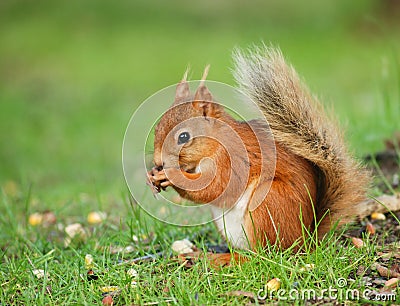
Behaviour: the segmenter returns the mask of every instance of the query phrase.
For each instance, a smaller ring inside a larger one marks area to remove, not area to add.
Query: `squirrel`
[[[236,120],[215,100],[204,82],[208,72],[208,66],[194,95],[190,92],[186,73],[176,89],[175,100],[171,108],[164,113],[155,128],[153,168],[148,172],[148,181],[158,193],[170,185],[185,199],[198,203],[210,203],[213,215],[224,215],[214,220],[219,231],[235,248],[254,249],[259,245],[275,244],[285,250],[304,238],[304,233],[315,233],[320,239],[336,224],[341,225],[350,221],[357,215],[360,204],[366,201],[366,194],[371,178],[369,172],[351,156],[334,121],[326,115],[322,106],[301,81],[293,67],[286,63],[280,49],[263,46],[244,52],[237,49],[234,53],[234,76],[240,88],[261,110],[273,135],[274,150],[266,151],[265,159],[276,158],[275,171],[271,177],[260,175],[261,167],[260,156],[262,149],[257,140],[256,130],[269,127],[253,121],[246,122]],[[226,132],[228,126],[238,138],[230,140]],[[194,135],[200,130],[213,137],[198,137]],[[238,192],[224,192],[230,183],[232,191],[242,189]],[[256,209],[249,209],[254,201],[260,202]],[[236,172],[231,172],[232,165],[236,165]],[[199,183],[202,188],[195,188]]]

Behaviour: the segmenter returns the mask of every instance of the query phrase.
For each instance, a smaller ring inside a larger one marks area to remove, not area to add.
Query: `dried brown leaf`
[[[378,257],[379,256],[383,259],[388,259],[386,260],[393,259],[400,259],[400,253],[394,252],[377,252]]]
[[[369,222],[368,222],[366,226],[366,229],[367,233],[371,234],[369,235],[374,235],[376,232],[376,230],[373,224]]]
[[[57,220],[56,215],[51,211],[46,211],[42,213],[42,222],[44,227],[48,227],[52,225],[56,224]]]
[[[180,253],[177,257],[179,261],[186,262],[185,267],[189,268],[193,266],[197,260],[201,259],[205,257],[209,263],[211,267],[216,268],[220,268],[225,266],[229,266],[233,263],[243,263],[248,259],[236,252],[232,253],[213,253],[209,252],[205,254],[201,251],[197,251],[189,253],[181,254]]]
[[[400,279],[398,278],[392,278],[388,280],[387,280],[384,285],[385,287],[389,289],[393,289],[397,287],[400,281]]]
[[[398,265],[394,265],[389,269],[383,266],[378,263],[375,263],[374,266],[375,268],[382,277],[390,278],[394,277],[395,278],[400,278],[400,273]]]
[[[361,248],[364,247],[364,243],[362,239],[354,237],[352,237],[352,241],[353,245],[357,248]]]
[[[373,266],[378,272],[380,276],[385,277],[389,277],[389,272],[388,268],[385,267],[377,263],[376,262]]]
[[[111,306],[114,304],[113,297],[111,295],[107,295],[103,298],[102,303],[102,305]]]
[[[393,278],[394,277],[400,278],[400,268],[398,264],[393,264],[391,268],[390,269],[390,274]]]
[[[357,270],[356,275],[359,276],[364,275],[366,270],[365,266],[361,265],[360,265]]]
[[[234,290],[236,291],[231,291],[226,293],[226,295],[230,296],[243,297],[249,298],[253,300],[255,300],[257,299],[256,295],[252,292],[250,292],[239,290]]]

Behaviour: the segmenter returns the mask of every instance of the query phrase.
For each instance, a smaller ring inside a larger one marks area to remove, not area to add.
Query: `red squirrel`
[[[175,100],[172,106],[161,118],[155,129],[154,150],[154,166],[148,173],[149,181],[157,191],[171,186],[184,198],[197,203],[211,203],[213,214],[218,215],[222,212],[224,216],[215,220],[218,230],[234,247],[254,249],[257,245],[276,244],[284,250],[297,241],[302,241],[305,232],[316,232],[321,238],[330,230],[333,224],[344,224],[357,215],[357,205],[366,199],[366,191],[370,182],[370,174],[349,153],[335,124],[328,117],[315,97],[310,94],[292,67],[285,62],[280,50],[270,47],[261,47],[246,53],[237,50],[234,55],[235,66],[234,75],[240,89],[256,103],[266,118],[273,135],[274,151],[267,153],[266,160],[276,156],[275,171],[271,177],[260,177],[261,167],[260,157],[261,149],[254,131],[264,126],[236,120],[219,104],[214,101],[212,94],[204,84],[207,74],[206,70],[201,83],[194,94],[190,92],[186,77],[177,85]],[[226,125],[234,131],[241,143],[236,140],[224,139]],[[203,182],[209,182],[200,188],[182,187],[181,181],[193,182],[193,187]],[[212,134],[212,137],[193,137],[197,130]],[[223,193],[230,183],[232,191],[241,189],[241,196],[232,192]],[[239,153],[230,155],[226,146],[221,144],[221,140]],[[256,200],[261,202],[253,211],[248,207]],[[236,165],[239,173],[230,173],[232,164]],[[260,194],[266,194],[260,201]]]

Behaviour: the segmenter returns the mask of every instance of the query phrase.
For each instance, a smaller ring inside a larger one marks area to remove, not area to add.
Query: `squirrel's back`
[[[357,204],[365,199],[369,178],[368,172],[364,169],[351,157],[337,128],[332,119],[326,115],[321,104],[309,92],[291,66],[287,65],[280,51],[271,47],[262,47],[253,49],[247,53],[237,50],[234,55],[236,67],[234,74],[240,87],[262,110],[270,126],[276,142],[294,154],[307,160],[316,167],[319,179],[317,183],[318,189],[317,203],[313,203],[317,214],[318,234],[322,235],[328,231],[335,222],[344,223],[357,215]]]

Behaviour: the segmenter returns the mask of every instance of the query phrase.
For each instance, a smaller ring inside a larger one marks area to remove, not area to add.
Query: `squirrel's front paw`
[[[161,189],[164,190],[169,186],[173,184],[168,180],[165,173],[163,169],[159,171],[156,167],[153,167],[147,174],[147,184],[151,186],[153,190],[153,193],[157,193],[161,191]]]

